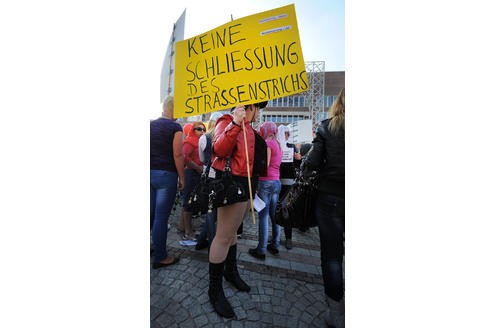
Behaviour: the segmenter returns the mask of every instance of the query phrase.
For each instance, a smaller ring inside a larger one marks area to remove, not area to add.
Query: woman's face
[[[246,118],[249,122],[253,122],[256,121],[259,109],[256,105],[252,104],[253,105],[249,105],[246,109]]]
[[[285,139],[288,140],[289,140],[290,133],[287,131],[285,133]]]
[[[204,134],[206,130],[204,126],[202,125],[200,125],[195,128],[194,127],[194,131],[195,135],[199,137]]]

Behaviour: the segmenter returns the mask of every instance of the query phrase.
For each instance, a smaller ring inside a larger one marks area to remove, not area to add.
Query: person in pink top
[[[248,253],[252,256],[258,259],[265,260],[265,256],[267,250],[274,255],[278,255],[278,249],[280,242],[280,233],[281,229],[279,225],[275,224],[275,211],[281,188],[281,183],[279,179],[280,173],[280,166],[282,158],[282,150],[276,138],[277,130],[276,124],[272,122],[264,122],[260,128],[260,135],[265,139],[267,146],[267,175],[259,177],[258,196],[265,202],[265,206],[259,213],[259,223],[258,246],[255,248],[249,249]],[[272,224],[272,240],[268,245],[268,220],[270,216]]]

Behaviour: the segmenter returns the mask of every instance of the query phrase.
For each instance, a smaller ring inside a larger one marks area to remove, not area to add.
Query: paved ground
[[[180,255],[181,259],[178,264],[156,270],[151,269],[151,327],[322,327],[326,327],[323,320],[325,305],[320,263],[319,240],[317,227],[303,233],[296,229],[293,232],[293,249],[287,250],[282,246],[285,239],[283,231],[279,257],[267,253],[265,261],[255,259],[247,253],[248,249],[257,245],[257,228],[251,222],[251,217],[245,219],[242,239],[238,240],[238,257],[239,271],[242,277],[253,289],[248,293],[238,291],[224,280],[224,291],[236,314],[235,319],[225,319],[217,315],[209,302],[207,294],[208,284],[208,257],[207,250],[198,251],[192,246],[181,246],[178,242],[181,236],[176,232],[177,220],[180,211],[177,207],[170,218],[171,228],[168,235],[168,250],[171,255]],[[201,219],[194,219],[193,225],[196,231],[200,231]]]

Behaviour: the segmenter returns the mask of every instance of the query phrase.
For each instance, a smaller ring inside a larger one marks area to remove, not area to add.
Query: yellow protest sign
[[[232,108],[238,104],[255,103],[302,92],[308,90],[308,81],[300,42],[294,5],[289,5],[235,20],[200,35],[177,43],[176,50],[174,97],[174,117],[183,117]]]

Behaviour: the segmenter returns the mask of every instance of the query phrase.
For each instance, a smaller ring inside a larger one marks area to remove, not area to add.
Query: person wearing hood
[[[199,184],[202,171],[203,165],[199,157],[198,147],[199,139],[206,131],[205,126],[202,122],[195,122],[184,141],[183,146],[185,169],[184,171],[185,175],[185,185],[183,193],[183,208],[180,220],[182,221],[184,229],[184,234],[182,238],[185,241],[189,241],[191,245],[195,245],[196,240],[192,228],[192,213],[189,208],[188,201],[190,194],[195,186]]]
[[[265,204],[265,206],[259,213],[258,245],[254,248],[249,248],[248,253],[252,256],[261,260],[265,260],[267,250],[274,255],[279,255],[278,249],[280,241],[280,226],[275,223],[275,212],[281,187],[280,179],[280,167],[282,156],[282,150],[276,138],[277,130],[276,124],[272,122],[264,122],[260,128],[260,134],[266,142],[267,146],[267,172],[259,178],[259,183],[258,194]],[[269,221],[269,217],[272,224],[272,238],[270,243],[268,243]]]
[[[281,188],[279,200],[280,202],[289,190],[291,185],[295,184],[296,172],[296,168],[299,168],[301,161],[301,155],[295,145],[288,142],[290,135],[290,130],[288,126],[280,125],[278,128],[277,139],[281,147],[283,155],[282,158],[282,162],[280,166],[280,176]],[[285,246],[288,250],[292,249],[292,227],[284,227],[285,241]]]
[[[208,131],[199,138],[198,151],[200,160],[203,164],[203,172],[206,172],[207,166],[211,163],[212,151],[212,139],[213,139],[216,120],[222,116],[222,113],[215,112],[210,116],[210,120],[208,122]],[[217,221],[216,208],[210,214],[209,212],[204,215],[205,221],[200,234],[197,240],[196,250],[200,250],[210,246],[215,234],[216,222]],[[210,169],[208,178],[215,178],[215,169]]]

